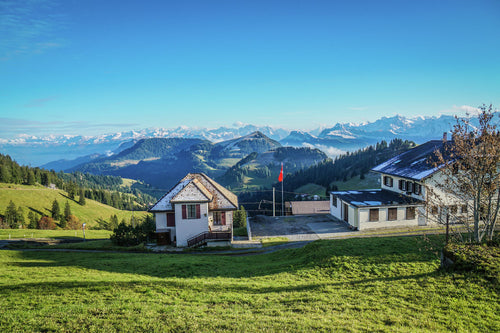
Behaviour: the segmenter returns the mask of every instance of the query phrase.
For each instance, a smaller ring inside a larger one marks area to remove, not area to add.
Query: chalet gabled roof
[[[213,195],[196,179],[191,179],[185,187],[178,192],[170,201],[171,203],[190,202],[208,202],[212,201]]]
[[[174,209],[172,203],[189,202],[208,202],[210,210],[221,209],[226,209],[233,210],[238,209],[238,201],[236,195],[235,195],[207,176],[202,173],[190,173],[178,183],[149,209],[149,211],[154,212],[171,211]]]
[[[435,159],[435,153],[438,149],[445,154],[444,146],[451,142],[444,143],[442,140],[431,140],[394,157],[375,167],[370,171],[407,178],[419,181],[424,179],[430,176],[440,169],[440,166],[433,166],[433,162]]]
[[[234,206],[234,209],[238,209],[238,201],[237,196],[225,188],[203,173],[190,173],[182,180],[191,179],[196,179],[207,188],[210,193],[214,196],[213,200],[209,204],[209,209],[219,209],[231,208],[228,206]]]

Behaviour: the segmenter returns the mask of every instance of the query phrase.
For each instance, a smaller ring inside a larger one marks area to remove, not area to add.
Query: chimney
[[[444,132],[443,135],[443,141],[445,141],[446,143],[447,139],[447,132]]]

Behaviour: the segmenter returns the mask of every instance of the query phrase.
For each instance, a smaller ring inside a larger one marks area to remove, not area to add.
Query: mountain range
[[[321,128],[310,131],[291,130],[267,126],[244,125],[236,127],[220,127],[215,129],[180,127],[170,129],[154,128],[95,136],[67,135],[40,137],[24,135],[14,139],[0,139],[0,152],[10,155],[20,163],[62,170],[80,164],[69,161],[78,158],[90,160],[115,154],[145,138],[193,138],[205,140],[216,143],[224,142],[244,136],[257,131],[284,146],[307,147],[315,147],[322,150],[330,156],[335,156],[347,151],[352,151],[383,140],[390,140],[394,138],[401,138],[410,140],[420,143],[433,139],[439,139],[444,132],[449,132],[456,120],[450,115],[442,115],[438,117],[416,117],[410,118],[397,115],[392,117],[383,117],[374,122],[368,122],[359,124],[347,123],[338,123],[331,127]],[[477,124],[477,118],[471,118],[472,125]],[[57,160],[59,162],[46,164]]]

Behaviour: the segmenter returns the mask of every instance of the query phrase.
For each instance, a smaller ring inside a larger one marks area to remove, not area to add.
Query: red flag
[[[278,180],[280,182],[284,181],[283,180],[283,163],[281,163],[281,169]]]

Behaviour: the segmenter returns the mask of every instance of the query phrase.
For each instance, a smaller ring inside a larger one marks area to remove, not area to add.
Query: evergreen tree
[[[33,171],[34,170],[29,170],[27,174],[27,185],[35,185],[36,181],[35,175]]]
[[[64,220],[67,221],[68,221],[69,217],[72,213],[71,214],[71,210],[68,200],[65,205],[64,214]]]
[[[38,222],[39,218],[38,219],[37,214],[32,211],[30,211],[28,215],[29,223],[28,228],[31,229],[36,229],[37,227]]]
[[[110,221],[108,225],[108,229],[112,231],[118,227],[118,219],[116,214],[110,217]]]
[[[11,200],[8,205],[4,215],[5,215],[5,221],[7,225],[11,228],[15,228],[16,226],[17,214],[17,210],[16,206],[12,200]]]
[[[61,213],[60,212],[60,208],[58,203],[56,199],[55,198],[52,204],[51,215],[54,220],[59,220],[60,218]]]
[[[86,203],[84,192],[84,190],[82,189],[80,189],[79,196],[79,204],[82,206],[84,206]]]
[[[11,179],[11,176],[10,171],[6,165],[1,165],[0,168],[0,182],[9,183]]]
[[[22,207],[20,205],[17,210],[16,219],[17,226],[22,225],[23,227],[26,223],[25,217],[24,215],[24,211]]]

